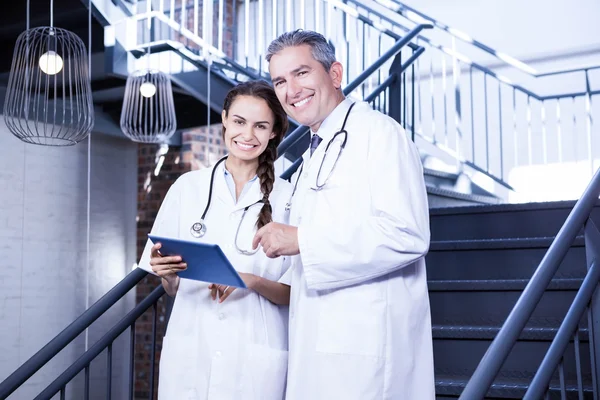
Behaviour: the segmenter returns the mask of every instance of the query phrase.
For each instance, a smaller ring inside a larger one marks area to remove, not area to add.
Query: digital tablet
[[[160,250],[161,254],[165,255],[178,255],[182,257],[183,262],[187,263],[187,269],[176,274],[182,278],[189,279],[241,288],[247,288],[244,282],[218,245],[157,236],[149,234],[148,237],[155,244],[160,242],[162,246]]]

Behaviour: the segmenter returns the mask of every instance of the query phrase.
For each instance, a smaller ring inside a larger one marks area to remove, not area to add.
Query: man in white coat
[[[271,78],[279,99],[289,116],[311,129],[311,148],[304,154],[302,167],[291,180],[296,186],[290,202],[290,225],[271,223],[257,231],[253,244],[255,248],[260,244],[269,258],[292,254],[290,317],[290,339],[287,393],[286,400],[367,400],[371,399],[428,400],[435,398],[431,323],[424,257],[428,250],[430,241],[428,206],[422,168],[418,151],[397,122],[364,103],[346,99],[341,90],[343,67],[335,58],[333,49],[320,34],[308,30],[285,33],[270,44],[267,57]]]

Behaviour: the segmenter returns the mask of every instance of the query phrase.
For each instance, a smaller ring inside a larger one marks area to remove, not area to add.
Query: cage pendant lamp
[[[134,142],[147,143],[165,143],[172,137],[176,130],[176,116],[171,81],[168,75],[155,69],[148,68],[134,72],[127,79],[120,121],[120,125],[124,134]]]
[[[19,35],[15,45],[3,111],[4,120],[10,132],[26,143],[53,146],[65,146],[74,145],[88,137],[94,125],[94,111],[92,99],[88,55],[83,41],[76,35],[70,31],[53,26],[52,1],[50,7],[50,27],[29,28],[29,0],[27,1],[27,29]]]

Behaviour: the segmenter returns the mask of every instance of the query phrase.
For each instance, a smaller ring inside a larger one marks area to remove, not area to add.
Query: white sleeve
[[[160,207],[151,230],[151,234],[160,236],[176,238],[179,236],[180,206],[180,196],[179,185],[176,181],[169,189]],[[155,275],[150,265],[151,249],[154,243],[148,239],[137,267],[141,268]]]
[[[361,221],[346,213],[337,214],[326,222],[303,220],[298,227],[298,241],[308,288],[317,290],[338,288],[361,283],[392,272],[415,262],[427,254],[430,239],[428,203],[421,161],[417,150],[400,125],[386,118],[370,128],[378,133],[370,135],[365,176],[366,180],[355,184],[355,190],[370,190],[370,215]]]

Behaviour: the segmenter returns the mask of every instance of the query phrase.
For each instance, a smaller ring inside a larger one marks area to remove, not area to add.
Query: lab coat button
[[[219,317],[220,320],[223,320],[225,318],[225,314],[221,313],[220,313],[218,317]]]
[[[215,357],[221,357],[221,353],[222,352],[218,351],[215,353]]]

